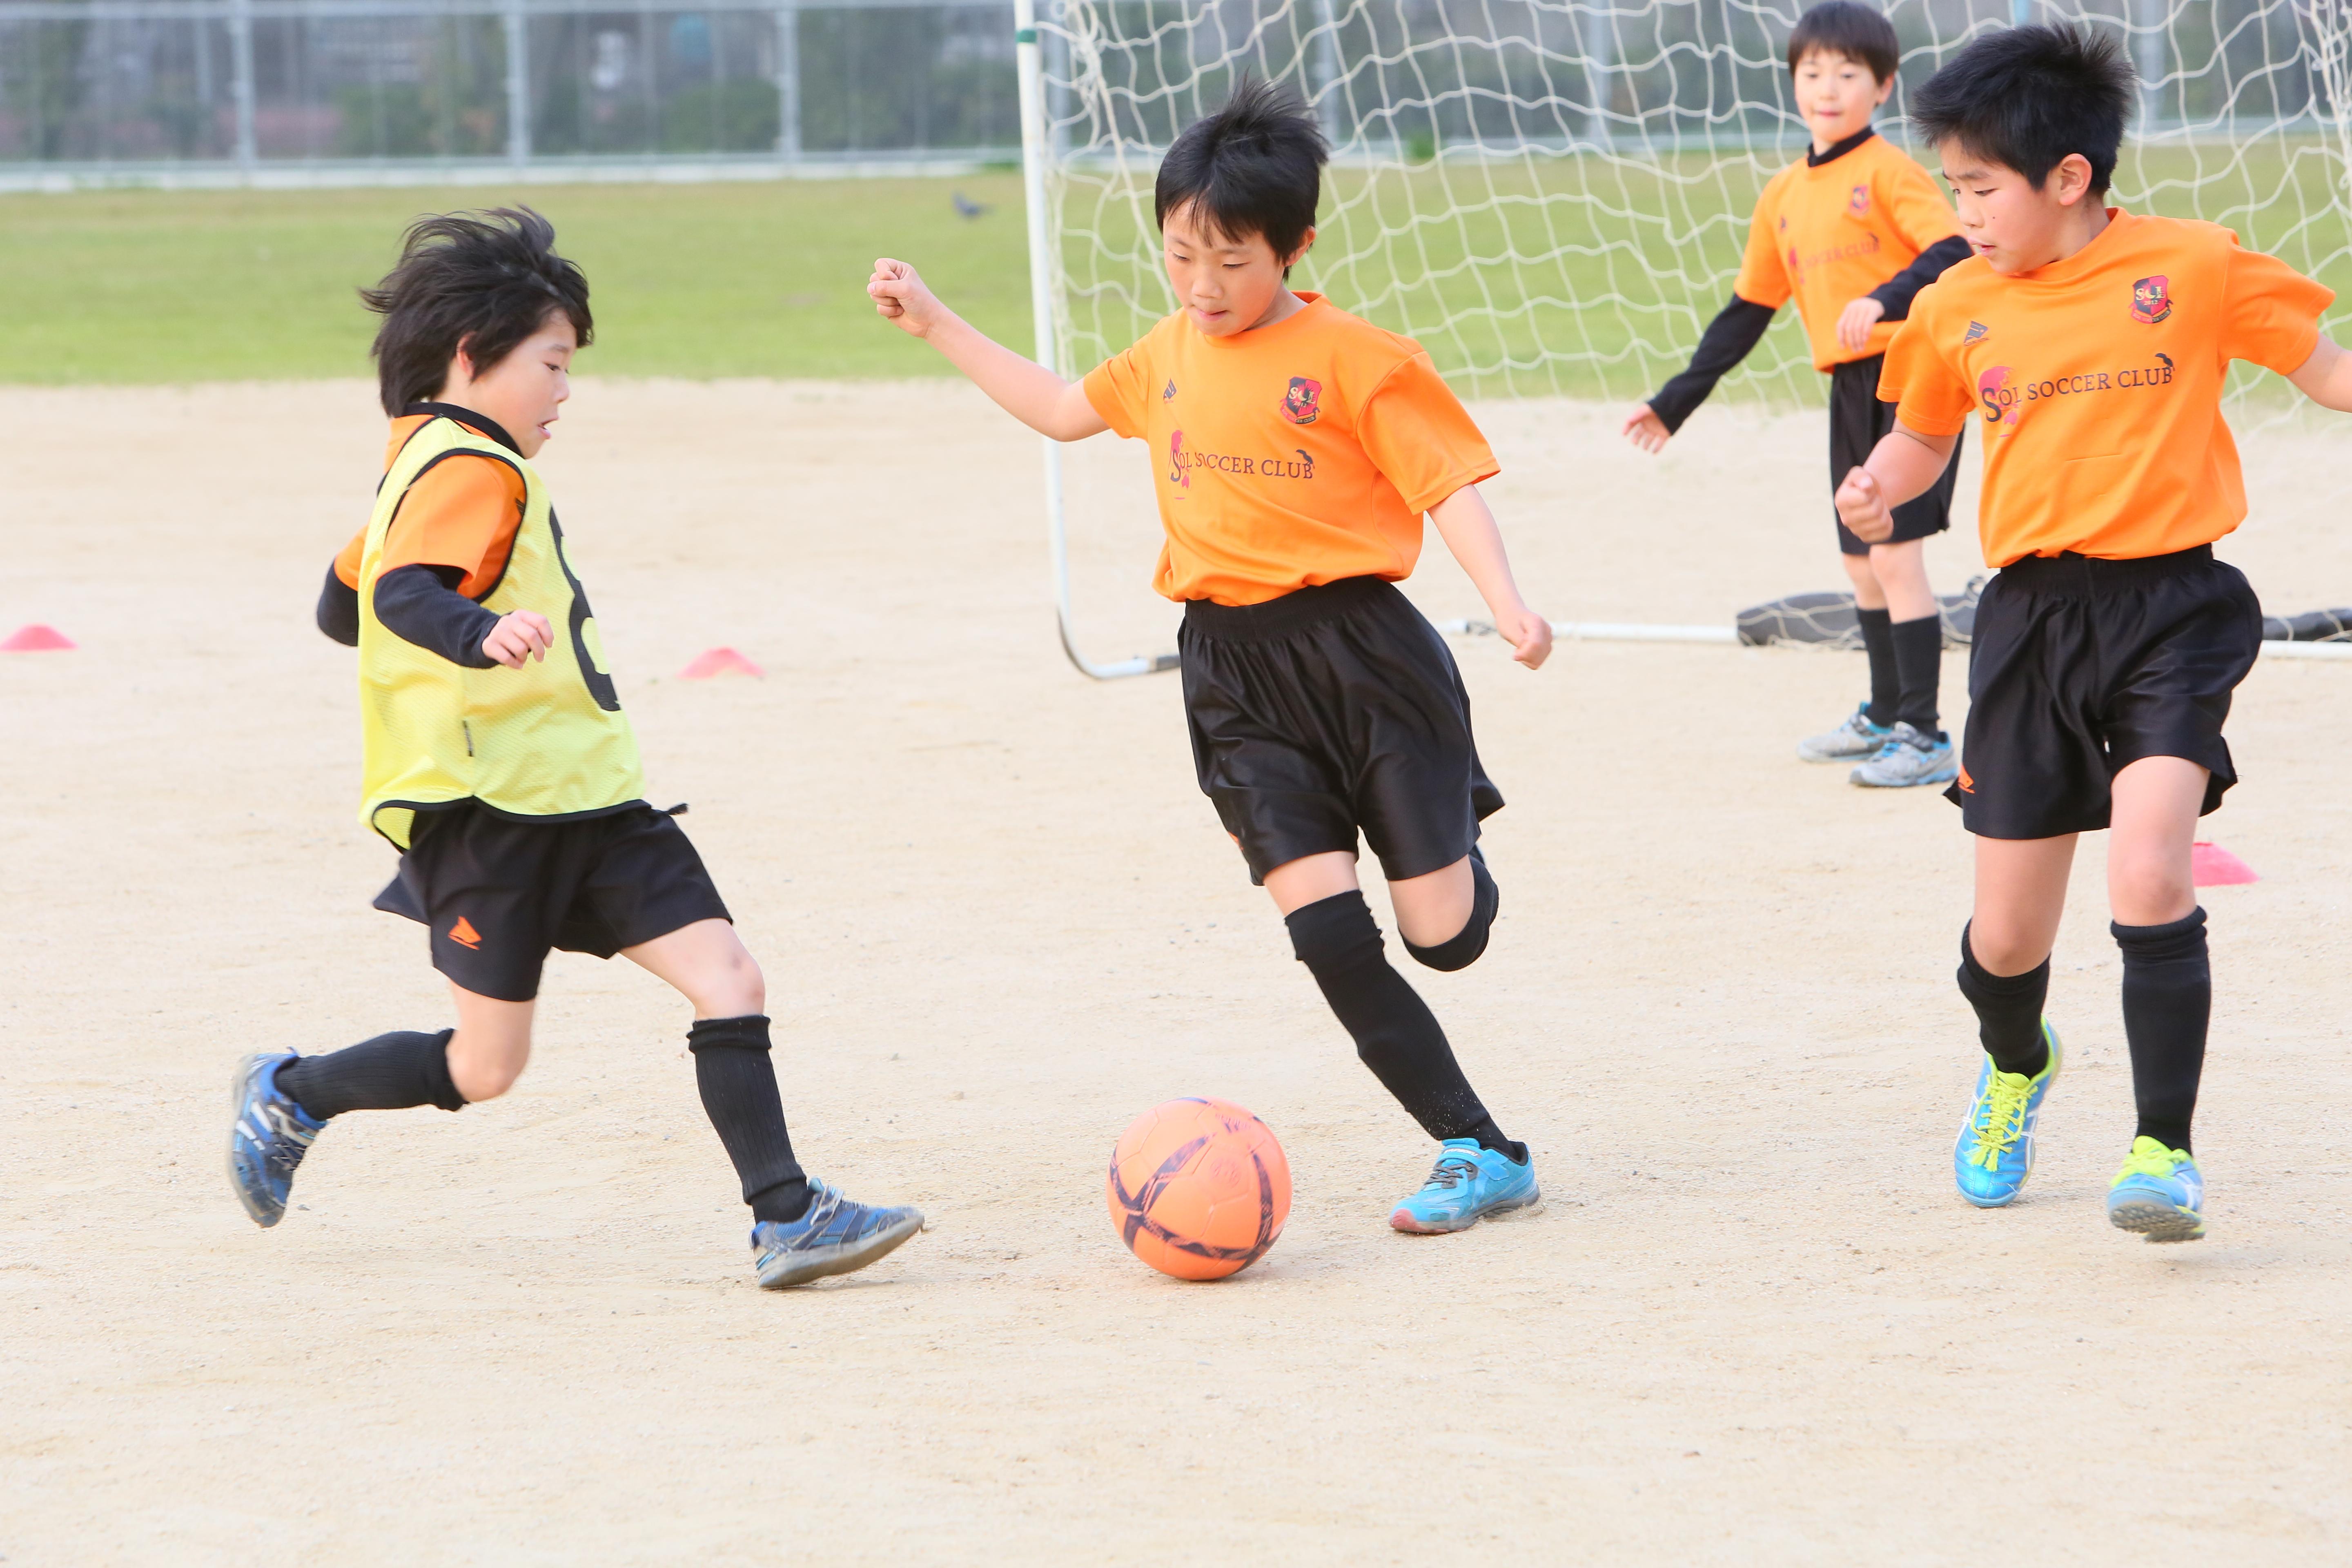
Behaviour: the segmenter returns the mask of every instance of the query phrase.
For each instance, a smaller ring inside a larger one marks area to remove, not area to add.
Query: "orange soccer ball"
[[[1209,1280],[1234,1274],[1263,1256],[1276,1239],[1287,1216],[1292,1185],[1286,1158],[1271,1131],[1247,1110],[1223,1100],[1186,1098],[1165,1102],[1136,1119],[1119,1138],[1112,1153],[1107,1183],[1107,1205],[1125,1244],[1143,1262],[1179,1279]]]

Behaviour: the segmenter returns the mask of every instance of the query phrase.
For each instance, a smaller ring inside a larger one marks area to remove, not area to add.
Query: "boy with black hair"
[[[2036,1127],[2063,1049],[2042,1011],[2077,835],[2108,828],[2108,887],[2138,1123],[2107,1196],[2110,1221],[2157,1242],[2203,1236],[2203,1184],[2189,1138],[2212,997],[2203,909],[2197,906],[2190,864],[2193,831],[2237,778],[2222,724],[2261,645],[2262,611],[2243,575],[2211,552],[2247,513],[2238,457],[2219,407],[2230,361],[2242,358],[2278,372],[2322,406],[2352,412],[2352,359],[2319,332],[2331,291],[2210,223],[2134,215],[2105,205],[2136,83],[2118,45],[2106,33],[2038,26],[1986,33],[1961,51],[1914,96],[1914,121],[1937,149],[1974,255],[1922,294],[1887,353],[1882,395],[1899,404],[1895,426],[1837,495],[1845,523],[1864,540],[1887,537],[1895,508],[1938,482],[1972,414],[1982,418],[1984,558],[2000,568],[1977,608],[1963,763],[1950,792],[1976,841],[1976,901],[1962,938],[1958,986],[1979,1016],[1984,1058],[1954,1155],[1960,1194],[1980,1208],[2012,1202],[2032,1171]]]
[[[921,1228],[917,1210],[865,1206],[805,1174],[793,1154],[773,1069],[763,981],[699,858],[673,817],[646,802],[635,744],[545,487],[532,466],[569,395],[568,365],[593,332],[585,277],[554,250],[551,226],[528,208],[425,218],[412,226],[394,271],[362,299],[383,318],[374,346],[391,434],[372,519],[331,566],[318,610],[321,630],[359,651],[364,763],[362,821],[403,851],[399,872],[375,906],[425,923],[458,1016],[454,1030],[389,1033],[331,1054],[255,1053],[237,1068],[228,1165],[235,1191],[258,1226],[281,1220],[295,1171],[324,1124],[344,1112],[433,1105],[449,1110],[504,1093],[524,1068],[541,967],[551,948],[626,957],[674,986],[696,1006],[688,1039],[704,1106],[740,1177],[761,1284],[775,1289],[866,1267]]]
[[[1108,430],[1150,441],[1165,538],[1154,587],[1186,606],[1179,649],[1198,783],[1286,921],[1292,942],[1369,1068],[1443,1147],[1428,1182],[1391,1213],[1399,1231],[1453,1232],[1539,1198],[1528,1150],[1507,1137],[1473,1090],[1431,1010],[1391,964],[1356,877],[1360,833],[1381,861],[1407,952],[1433,969],[1463,969],[1485,951],[1499,897],[1476,847],[1480,821],[1504,804],[1479,765],[1459,671],[1436,632],[1392,585],[1416,564],[1425,512],[1479,590],[1520,663],[1538,668],[1550,651],[1550,626],[1519,597],[1495,521],[1475,486],[1498,470],[1487,444],[1420,346],[1286,286],[1288,271],[1312,244],[1325,143],[1305,108],[1265,84],[1244,81],[1224,108],[1182,132],[1161,162],[1154,195],[1168,277],[1181,309],[1076,384],[995,343],[946,309],[906,262],[880,259],[868,287],[881,315],[932,344],[1006,410],[1045,436],[1068,442]]]
[[[1657,452],[1762,337],[1780,306],[1793,298],[1811,341],[1816,368],[1830,376],[1829,450],[1832,490],[1891,428],[1892,410],[1876,398],[1882,355],[1920,290],[1969,254],[1949,208],[1925,169],[1874,132],[1872,114],[1892,93],[1900,56],[1895,32],[1883,14],[1854,0],[1827,0],[1802,14],[1786,47],[1797,108],[1812,132],[1809,153],[1769,181],[1752,216],[1748,247],[1730,300],[1706,330],[1689,366],[1625,419],[1622,433],[1644,450]],[[1954,481],[1950,473],[1895,511],[1893,533],[1868,543],[1835,521],[1843,566],[1853,585],[1870,679],[1870,698],[1837,727],[1799,742],[1798,756],[1811,763],[1858,763],[1849,777],[1859,786],[1902,787],[1948,783],[1958,764],[1938,713],[1943,623],[1924,563],[1924,539],[1948,529]]]

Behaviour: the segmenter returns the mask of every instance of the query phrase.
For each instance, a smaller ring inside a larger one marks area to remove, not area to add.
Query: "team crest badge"
[[[1972,343],[1982,340],[1988,336],[1990,329],[1985,323],[1971,320],[1964,334],[1964,343]]]
[[[2154,324],[2166,321],[2173,306],[2168,295],[2168,277],[2159,275],[2137,279],[2133,286],[2132,318],[2142,324]]]
[[[1283,416],[1291,423],[1301,426],[1312,424],[1319,416],[1318,399],[1322,389],[1319,382],[1302,376],[1294,376],[1290,381],[1282,405]]]
[[[1849,201],[1849,212],[1856,216],[1863,216],[1868,214],[1870,203],[1870,192],[1868,184],[1859,184],[1852,187]]]

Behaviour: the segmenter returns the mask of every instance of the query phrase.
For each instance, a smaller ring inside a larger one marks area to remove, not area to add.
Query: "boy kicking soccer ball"
[[[1876,398],[1883,353],[1921,289],[1969,253],[1947,204],[1925,169],[1874,132],[1871,117],[1893,91],[1900,50],[1893,26],[1878,11],[1851,0],[1828,0],[1802,14],[1786,49],[1797,105],[1813,133],[1806,158],[1774,175],[1759,198],[1731,300],[1706,330],[1688,368],[1626,418],[1622,433],[1646,451],[1659,451],[1717,385],[1760,341],[1779,306],[1793,299],[1811,340],[1816,369],[1830,374],[1829,454],[1832,489],[1892,427],[1893,410]],[[1895,510],[1893,532],[1870,543],[1836,522],[1842,563],[1853,587],[1870,685],[1870,699],[1835,728],[1799,742],[1798,754],[1806,762],[1859,763],[1849,776],[1858,786],[1901,787],[1948,783],[1957,763],[1938,713],[1943,623],[1924,564],[1924,540],[1948,528],[1955,469],[1949,468],[1926,491]]]
[[[1356,877],[1360,833],[1381,861],[1407,952],[1433,969],[1463,969],[1485,951],[1498,896],[1476,847],[1479,821],[1504,803],[1478,763],[1463,682],[1440,636],[1391,584],[1412,571],[1428,513],[1525,665],[1540,666],[1550,648],[1549,625],[1522,602],[1477,482],[1498,471],[1487,444],[1419,346],[1286,286],[1287,272],[1311,245],[1326,145],[1305,110],[1262,83],[1244,83],[1226,107],[1178,136],[1160,167],[1154,198],[1171,286],[1183,308],[1076,384],[992,342],[947,309],[905,262],[879,260],[868,288],[882,315],[932,344],[1006,410],[1048,437],[1075,441],[1106,430],[1150,441],[1165,538],[1154,586],[1186,607],[1179,647],[1198,783],[1286,921],[1292,942],[1369,1068],[1443,1147],[1428,1182],[1392,1211],[1396,1229],[1437,1234],[1537,1202],[1538,1190],[1526,1147],[1507,1138],[1473,1089],[1428,1006],[1391,967]]]
[[[916,1234],[923,1219],[913,1208],[870,1208],[805,1175],[792,1152],[773,1069],[763,982],[697,853],[673,818],[646,803],[636,748],[544,485],[532,466],[569,395],[569,362],[592,333],[586,280],[553,249],[551,226],[529,209],[423,219],[410,229],[398,267],[363,299],[383,317],[374,347],[391,437],[371,521],[331,567],[317,613],[322,631],[358,650],[364,757],[363,821],[403,851],[398,875],[375,906],[426,923],[435,966],[448,979],[458,1023],[436,1033],[393,1032],[328,1055],[253,1054],[237,1069],[228,1168],[237,1195],[258,1226],[282,1219],[294,1172],[328,1121],[345,1112],[434,1105],[448,1111],[505,1093],[525,1067],[541,967],[551,948],[626,957],[673,985],[696,1007],[688,1039],[704,1106],[740,1177],[760,1282],[778,1288],[866,1267]]]
[[[2113,1224],[2160,1242],[2203,1236],[2203,1180],[2191,1152],[2190,1125],[2205,1053],[2211,990],[2203,910],[2196,905],[2190,866],[2192,832],[2236,778],[2221,726],[2260,647],[2262,613],[2247,580],[2211,551],[2247,512],[2238,458],[2219,406],[2230,360],[2273,368],[2325,407],[2352,411],[2352,360],[2318,331],[2332,292],[2211,224],[2129,214],[2105,205],[2135,79],[2109,35],[2023,26],[1983,35],[1919,89],[1913,120],[1936,147],[1974,255],[1922,294],[1886,354],[1883,395],[1899,401],[1896,426],[1837,494],[1845,523],[1864,540],[1890,535],[1891,510],[1938,482],[1972,414],[1982,418],[1984,558],[2000,568],[1979,605],[1970,663],[1971,707],[1953,798],[1976,840],[1976,905],[1963,934],[1958,985],[1978,1014],[1985,1058],[1954,1156],[1960,1194],[1982,1208],[2011,1203],[2031,1173],[2037,1120],[2062,1063],[2059,1037],[2041,1016],[2077,835],[2109,828],[2108,882],[2138,1121],[2106,1202]]]

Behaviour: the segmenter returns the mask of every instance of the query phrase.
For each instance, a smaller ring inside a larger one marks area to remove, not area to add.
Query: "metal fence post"
[[[522,0],[504,0],[502,15],[506,56],[506,92],[508,124],[507,149],[509,161],[520,165],[531,156],[531,140],[527,19]]]
[[[2144,139],[2155,133],[2164,98],[2163,85],[2168,67],[2166,17],[2162,0],[2138,0],[2134,7],[2142,25],[2131,34],[2135,66],[2141,79],[2142,110],[2139,134]]]
[[[235,160],[241,169],[250,172],[257,161],[256,125],[256,89],[250,0],[232,0],[229,20],[232,57]]]
[[[1584,72],[1591,100],[1586,129],[1588,139],[1603,151],[1611,147],[1613,134],[1610,120],[1610,107],[1613,98],[1612,72],[1618,54],[1614,3],[1589,13],[1576,13],[1577,32],[1584,49]]]
[[[797,162],[802,153],[801,70],[799,43],[799,9],[794,6],[777,10],[774,15],[777,36],[776,85],[780,115],[776,150],[780,158]]]

